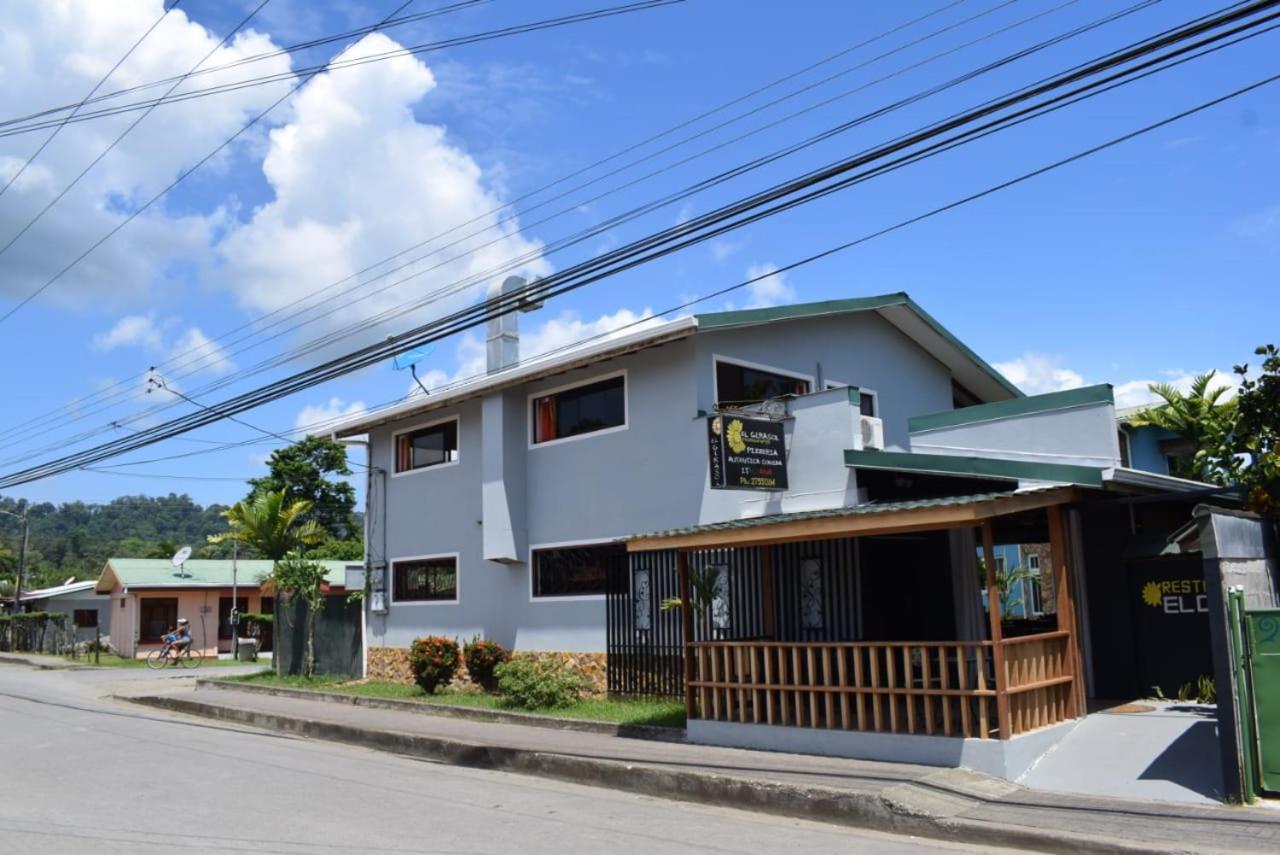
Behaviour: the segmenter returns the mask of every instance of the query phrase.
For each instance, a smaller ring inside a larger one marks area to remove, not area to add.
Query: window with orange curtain
[[[625,376],[615,376],[604,380],[578,386],[534,399],[532,407],[533,439],[534,444],[626,425]]]
[[[396,454],[395,469],[397,473],[453,462],[458,459],[458,421],[455,419],[417,430],[400,434],[396,437]]]

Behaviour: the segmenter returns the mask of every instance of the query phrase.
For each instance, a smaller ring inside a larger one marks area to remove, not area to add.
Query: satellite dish
[[[408,369],[424,395],[430,394],[416,374],[416,365],[432,353],[435,348],[435,344],[422,348],[412,349],[393,357],[393,368],[398,371]]]
[[[179,569],[179,575],[185,575],[183,572],[183,564],[190,556],[193,549],[189,546],[183,546],[171,557],[171,563]]]

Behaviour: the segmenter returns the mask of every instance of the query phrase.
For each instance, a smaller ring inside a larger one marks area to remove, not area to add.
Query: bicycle
[[[182,648],[175,653],[173,644],[167,643],[162,647],[150,652],[146,659],[147,668],[160,669],[170,665],[186,668],[199,668],[202,658],[198,652],[193,654],[190,646]]]

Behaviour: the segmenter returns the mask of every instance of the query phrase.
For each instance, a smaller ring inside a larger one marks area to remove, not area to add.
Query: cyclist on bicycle
[[[179,618],[176,629],[172,634],[171,651],[172,658],[177,659],[186,650],[190,647],[192,640],[190,632],[189,622],[184,618]]]

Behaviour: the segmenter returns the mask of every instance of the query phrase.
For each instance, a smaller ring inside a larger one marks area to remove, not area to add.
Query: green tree
[[[1176,434],[1192,444],[1192,454],[1189,459],[1179,462],[1173,474],[1224,486],[1234,485],[1238,479],[1240,463],[1230,450],[1235,427],[1236,401],[1224,400],[1229,392],[1226,387],[1212,384],[1217,372],[1211,371],[1193,378],[1189,392],[1185,394],[1169,384],[1153,384],[1148,387],[1162,402],[1138,413],[1130,421],[1135,426],[1155,426]]]
[[[1262,357],[1262,372],[1256,380],[1247,378],[1248,364],[1235,366],[1233,371],[1241,377],[1236,402],[1233,451],[1245,457],[1247,462],[1240,470],[1240,483],[1246,488],[1250,507],[1259,512],[1272,515],[1280,515],[1280,351],[1273,343],[1255,348],[1255,354]]]
[[[300,441],[273,452],[268,461],[269,475],[250,480],[250,500],[263,493],[283,491],[290,501],[304,500],[310,503],[308,518],[315,521],[333,540],[344,540],[360,534],[354,519],[355,489],[350,483],[330,476],[351,476],[345,447],[329,437],[310,436]]]
[[[289,553],[320,542],[324,539],[324,531],[315,520],[307,518],[312,509],[310,502],[303,500],[288,500],[284,491],[267,491],[237,503],[222,513],[230,530],[208,536],[208,542],[215,544],[235,541],[247,545],[266,559],[278,562]]]
[[[305,649],[303,663],[303,677],[309,680],[313,678],[315,670],[315,630],[324,603],[323,590],[326,573],[324,566],[315,561],[305,558],[297,551],[292,551],[274,563],[272,572],[261,580],[264,590],[272,590],[288,599],[299,598],[306,604],[305,633]]]

